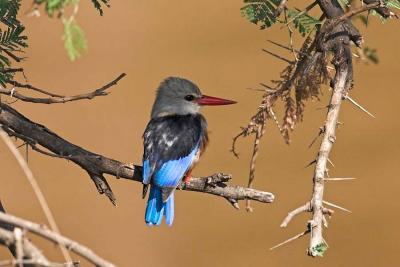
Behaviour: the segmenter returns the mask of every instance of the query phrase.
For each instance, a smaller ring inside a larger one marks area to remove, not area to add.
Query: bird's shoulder
[[[155,153],[159,154],[159,158],[177,159],[185,155],[188,155],[198,145],[206,131],[207,125],[204,117],[200,114],[190,114],[186,115],[174,115],[152,118],[148,124],[143,135],[144,141],[145,154]]]

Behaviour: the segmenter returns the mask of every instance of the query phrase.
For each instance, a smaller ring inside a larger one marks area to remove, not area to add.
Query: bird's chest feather
[[[144,151],[143,160],[149,160],[151,168],[154,171],[162,167],[162,165],[170,161],[179,160],[186,157],[194,152],[195,153],[190,164],[191,168],[198,161],[208,142],[207,125],[203,116],[199,114],[194,115],[176,116],[168,116],[152,119],[148,125],[143,136],[144,138]]]

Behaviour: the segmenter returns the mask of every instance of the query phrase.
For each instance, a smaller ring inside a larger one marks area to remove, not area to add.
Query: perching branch
[[[46,127],[30,120],[6,104],[0,104],[1,111],[0,116],[0,123],[5,131],[11,136],[21,139],[38,152],[46,152],[44,154],[67,159],[77,164],[87,172],[95,184],[100,194],[105,194],[114,205],[116,199],[111,189],[104,176],[106,174],[139,182],[142,182],[142,166],[126,164],[89,151],[69,142],[50,130]],[[249,199],[265,203],[272,203],[275,196],[271,193],[243,187],[228,185],[226,182],[231,179],[231,175],[220,174],[199,178],[192,178],[188,183],[179,185],[179,189],[206,193],[237,201]],[[49,152],[43,150],[46,148]]]

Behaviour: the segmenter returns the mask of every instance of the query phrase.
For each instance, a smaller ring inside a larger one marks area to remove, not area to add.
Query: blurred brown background
[[[324,258],[313,259],[306,256],[308,236],[271,252],[270,247],[304,230],[309,216],[300,215],[285,229],[280,229],[279,224],[288,211],[304,203],[310,197],[312,169],[303,167],[315,157],[317,146],[306,148],[324,121],[325,111],[318,109],[326,105],[329,94],[326,89],[321,102],[316,101],[308,106],[304,122],[296,128],[291,146],[285,145],[276,127],[270,124],[259,158],[255,186],[259,189],[274,192],[278,198],[273,205],[254,203],[255,211],[250,213],[235,210],[223,199],[199,193],[179,192],[176,197],[176,220],[173,227],[148,228],[143,221],[145,201],[141,199],[141,185],[136,183],[108,178],[118,199],[118,208],[113,207],[105,197],[99,196],[91,180],[79,167],[64,160],[51,158],[31,152],[29,164],[40,183],[63,234],[88,246],[107,259],[122,266],[399,266],[398,253],[400,248],[398,167],[400,156],[398,109],[398,61],[400,57],[398,30],[399,21],[392,21],[383,25],[373,17],[368,28],[360,27],[368,45],[378,48],[381,63],[377,66],[360,64],[356,65],[354,97],[377,116],[374,120],[345,102],[340,119],[344,124],[340,129],[331,158],[336,167],[331,169],[332,177],[358,177],[357,181],[328,183],[326,187],[326,200],[345,206],[354,212],[350,214],[337,211],[325,232],[325,237],[330,247]],[[89,52],[75,63],[69,62],[61,40],[62,26],[59,20],[25,18],[30,45],[24,67],[30,83],[63,94],[76,94],[98,88],[124,71],[129,75],[111,90],[110,96],[61,105],[13,104],[16,108],[30,118],[47,126],[65,138],[92,151],[126,162],[140,163],[142,151],[141,135],[147,122],[155,90],[162,79],[170,75],[178,75],[196,81],[204,93],[239,100],[236,106],[204,109],[204,113],[208,119],[212,142],[194,175],[206,175],[221,171],[234,174],[233,184],[246,185],[252,139],[239,140],[240,160],[236,159],[229,151],[232,137],[246,124],[260,101],[261,92],[245,90],[277,77],[285,64],[260,51],[267,47],[276,52],[281,51],[265,42],[269,39],[287,43],[286,31],[277,26],[267,31],[261,31],[240,16],[241,1],[118,1],[114,0],[101,18],[87,0],[81,2],[78,20],[85,31],[89,42]],[[2,168],[0,196],[9,212],[37,222],[46,223],[44,216],[21,170],[4,145],[0,144]],[[40,244],[52,260],[62,260],[57,246]],[[0,259],[9,258],[8,252],[1,247]],[[306,2],[300,1],[296,7],[303,8]],[[28,9],[30,1],[26,1],[23,11]]]

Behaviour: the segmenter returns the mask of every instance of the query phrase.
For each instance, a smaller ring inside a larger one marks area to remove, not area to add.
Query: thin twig
[[[7,95],[21,100],[25,102],[45,104],[56,104],[87,99],[92,99],[99,96],[105,96],[109,94],[106,90],[115,85],[127,74],[123,73],[119,75],[119,76],[109,83],[93,91],[88,93],[71,96],[54,96],[47,98],[39,98],[27,96],[18,92],[17,90],[11,90],[4,88],[0,88],[0,94]],[[42,93],[46,95],[56,95],[37,88],[35,90]],[[33,89],[31,86],[26,88]]]
[[[265,124],[261,124],[263,125],[258,126],[257,133],[254,142],[253,152],[250,164],[250,169],[248,185],[249,188],[252,188],[254,179],[255,177],[256,160],[258,156],[261,138],[265,133]],[[248,198],[246,201],[246,209],[248,212],[252,212],[253,210],[251,206],[251,202]]]
[[[24,259],[28,259],[33,261],[37,264],[41,266],[47,266],[49,265],[49,261],[47,259],[39,249],[26,238],[25,237],[22,243],[22,247],[23,251]],[[14,251],[13,246],[15,246],[15,242],[16,242],[14,234],[10,231],[3,228],[0,228],[0,243],[3,243],[10,248],[11,251]]]
[[[24,257],[23,248],[23,234],[21,229],[17,227],[15,227],[14,230],[15,247],[16,254],[15,252],[17,261],[22,261]],[[18,262],[18,267],[23,267],[23,266],[22,262]]]
[[[287,1],[289,0],[281,0],[279,4],[275,10],[273,15],[274,15],[275,18],[280,16],[280,15],[282,12],[283,11],[286,9]]]
[[[57,97],[62,98],[66,96],[56,94],[54,93],[49,92],[43,89],[38,88],[30,84],[24,84],[17,81],[11,80],[6,82],[9,84],[10,84],[15,87],[29,89],[40,93],[46,95],[53,97]]]
[[[59,234],[60,232],[56,222],[52,213],[49,207],[42,191],[29,167],[21,154],[9,137],[1,128],[0,130],[0,136],[11,152],[17,161],[24,173],[33,190],[48,221],[52,230]],[[66,262],[71,262],[72,259],[68,251],[65,247],[61,246],[60,247],[61,250]]]
[[[277,54],[272,52],[265,49],[262,49],[262,51],[267,53],[287,63],[291,64],[295,63],[294,62],[287,59]]]
[[[266,40],[269,42],[277,46],[289,51],[293,51],[291,50],[294,48],[286,46],[277,42],[270,40]],[[295,51],[296,53],[300,53],[300,51],[296,50]]]
[[[301,206],[290,212],[288,214],[281,224],[280,227],[287,227],[287,226],[292,219],[299,214],[303,212],[310,212],[311,210],[310,202],[307,202],[307,203],[302,206]]]
[[[55,232],[50,230],[46,227],[44,225],[40,225],[17,217],[12,215],[0,212],[0,221],[2,221],[24,229],[30,232],[40,236],[56,243],[60,245],[60,247],[65,247],[81,256],[97,266],[102,267],[115,267],[115,265],[103,259],[97,255],[90,249],[74,241]]]

